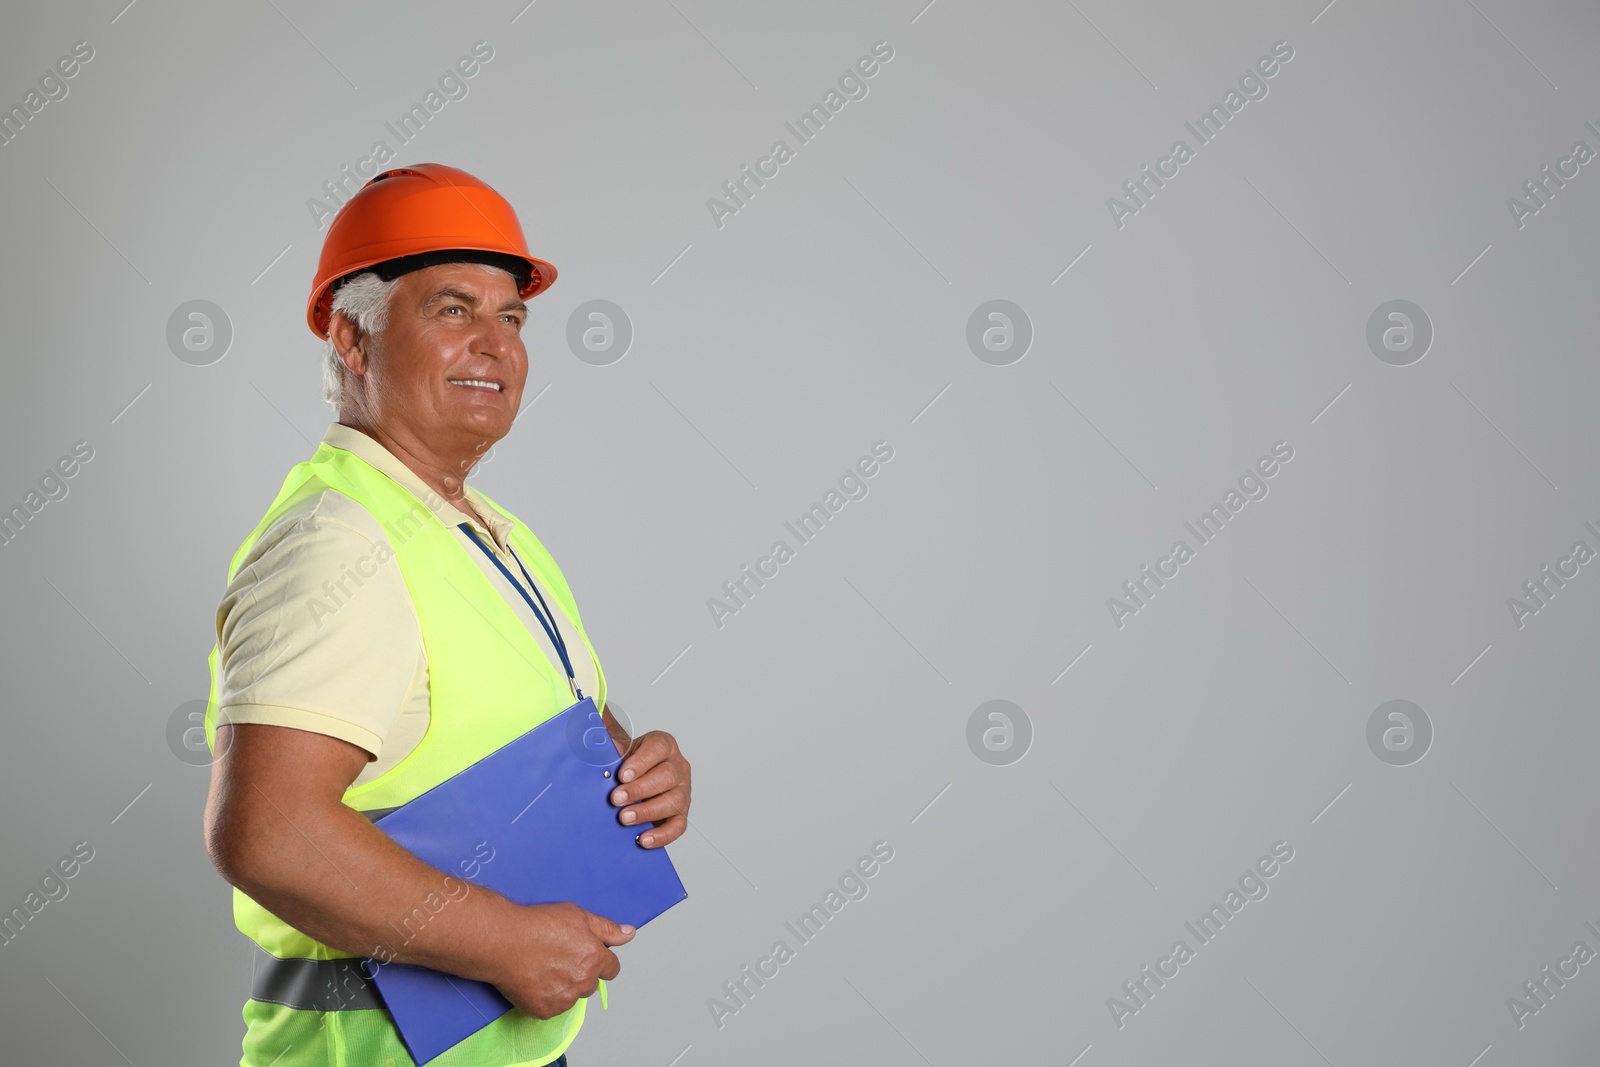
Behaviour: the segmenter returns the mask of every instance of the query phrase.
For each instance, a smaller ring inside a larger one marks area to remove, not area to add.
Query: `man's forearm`
[[[389,962],[412,963],[473,979],[488,980],[509,910],[517,905],[468,879],[486,862],[492,862],[493,841],[460,859],[464,865],[457,873],[442,872],[414,857],[356,811],[340,803],[327,810],[308,805],[289,808],[280,797],[257,806],[224,831],[232,840],[248,842],[223,871],[228,880],[294,928],[336,949]]]

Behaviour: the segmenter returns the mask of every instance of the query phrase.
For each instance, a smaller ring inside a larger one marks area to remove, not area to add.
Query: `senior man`
[[[325,395],[339,412],[312,458],[294,467],[267,512],[234,556],[218,616],[206,729],[215,756],[204,826],[211,861],[234,889],[234,921],[257,945],[254,987],[244,1009],[243,1067],[390,1067],[414,1063],[358,957],[419,965],[494,984],[515,1009],[430,1062],[444,1067],[564,1064],[590,995],[621,967],[614,951],[635,933],[569,903],[525,907],[424,864],[371,822],[589,694],[624,758],[611,799],[623,823],[641,826],[640,845],[659,849],[685,832],[691,771],[671,735],[655,731],[631,740],[605,703],[606,682],[562,573],[526,525],[464,482],[479,458],[511,430],[526,384],[525,301],[550,286],[555,268],[530,255],[514,211],[492,188],[456,168],[423,163],[380,173],[346,203],[329,227],[306,315],[313,332],[325,340]],[[494,861],[492,841],[462,858],[463,872]],[[551,507],[565,501],[557,485],[535,485]]]

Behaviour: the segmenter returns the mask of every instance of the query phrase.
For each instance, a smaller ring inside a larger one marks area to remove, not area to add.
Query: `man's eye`
[[[444,308],[445,312],[453,311],[464,310],[461,305],[450,305]]]

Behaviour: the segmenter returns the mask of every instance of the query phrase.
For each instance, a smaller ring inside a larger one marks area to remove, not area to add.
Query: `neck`
[[[465,497],[465,475],[477,461],[477,456],[450,456],[426,447],[412,435],[391,433],[354,415],[341,415],[339,423],[365,434],[375,440],[399,460],[441,498],[467,514],[476,514]]]

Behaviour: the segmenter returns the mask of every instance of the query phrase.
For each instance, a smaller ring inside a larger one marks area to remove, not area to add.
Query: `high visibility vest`
[[[407,802],[574,703],[564,671],[550,662],[501,592],[492,585],[452,531],[424,502],[358,456],[323,442],[310,460],[293,467],[272,505],[231,560],[230,583],[256,540],[290,507],[331,487],[366,507],[382,525],[416,611],[429,669],[430,723],[418,747],[388,771],[343,793],[343,803],[372,816]],[[356,957],[302,934],[235,887],[233,895],[235,924],[260,947],[254,995],[244,1005],[243,1067],[404,1067],[414,1064]],[[431,1062],[432,1067],[502,1067],[547,1064],[565,1051],[581,1027],[587,1001],[580,998],[571,1010],[546,1021],[513,1010]],[[489,500],[495,510],[516,522],[509,539],[523,563],[578,627],[580,640],[568,643],[577,652],[588,646],[571,592],[552,558],[525,525]],[[211,688],[205,719],[206,741],[214,753],[221,650],[215,646],[209,657]],[[598,664],[595,704],[604,708],[605,681]]]

